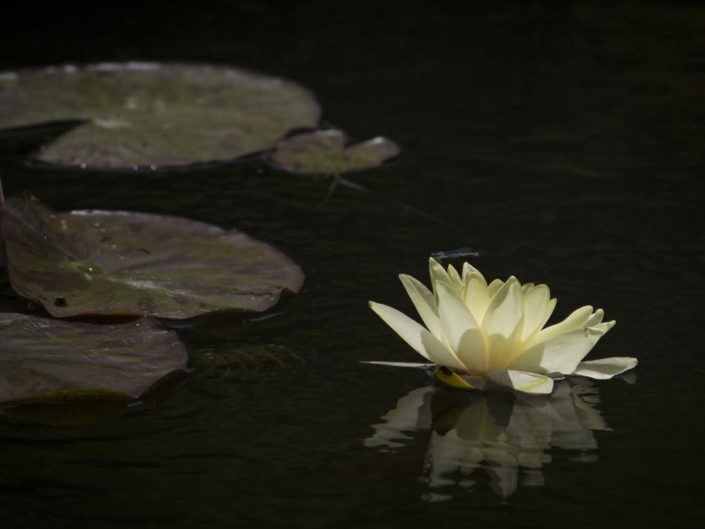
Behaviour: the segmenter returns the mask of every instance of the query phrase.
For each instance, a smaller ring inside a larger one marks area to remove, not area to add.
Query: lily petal
[[[429,273],[433,290],[434,295],[437,299],[436,285],[442,282],[450,285],[450,279],[447,272],[438,261],[431,257],[429,260]]]
[[[538,327],[539,332],[541,331],[553,313],[557,304],[557,298],[551,298],[546,309],[542,322]]]
[[[521,293],[521,289],[516,279],[510,278],[499,290],[495,295],[489,305],[483,321],[483,326],[487,334],[498,334],[508,338],[515,332],[518,325],[524,314],[523,299]]]
[[[631,357],[612,357],[607,358],[583,362],[579,364],[573,374],[587,377],[595,379],[608,379],[614,376],[622,373],[635,367],[639,361],[635,358]]]
[[[424,369],[437,365],[434,363],[416,363],[408,362],[386,361],[364,360],[358,363],[370,365],[377,365],[389,367],[397,367],[419,369]]]
[[[592,314],[592,306],[583,306],[574,311],[562,321],[544,329],[538,335],[536,343],[539,343],[547,341],[561,334],[567,333],[579,329],[584,328]]]
[[[489,305],[483,320],[482,327],[487,339],[489,363],[489,369],[504,369],[512,355],[523,327],[524,309],[523,299],[520,286],[515,278],[510,278],[499,290],[495,295]]]
[[[521,371],[513,370],[499,370],[488,373],[488,378],[497,384],[525,393],[538,394],[550,394],[553,388],[553,380],[549,377],[543,375]]]
[[[597,309],[590,317],[586,323],[585,327],[591,327],[599,324],[603,321],[604,313],[604,309]]]
[[[509,366],[513,369],[525,370],[534,372],[572,374],[578,365],[594,346],[597,342],[615,323],[608,324],[601,324],[594,327],[579,329],[566,333],[560,334],[549,340],[536,344],[520,354]]]
[[[477,322],[482,322],[488,306],[490,302],[490,297],[486,283],[480,275],[471,272],[467,277],[464,294],[464,303],[473,315]]]
[[[438,284],[438,291],[439,302],[438,310],[441,326],[448,344],[465,367],[466,371],[483,373],[487,371],[487,357],[484,337],[478,323],[460,298],[446,284]]]
[[[386,323],[410,346],[420,354],[432,362],[456,370],[464,370],[465,368],[452,351],[431,334],[428,330],[398,310],[386,305],[373,302],[369,302],[370,308]]]
[[[464,288],[464,284],[456,268],[451,265],[449,265],[447,269],[449,280],[450,278],[450,283],[453,288],[458,295],[462,295]]]
[[[485,279],[481,272],[474,267],[470,263],[464,262],[462,270],[462,279],[464,283],[467,283],[468,278],[471,274],[475,274],[479,276],[486,286],[487,284]]]
[[[430,332],[437,338],[442,341],[443,334],[441,328],[440,321],[436,312],[434,297],[432,292],[424,285],[419,281],[411,276],[404,274],[400,274],[399,278],[422,320]]]
[[[550,297],[549,288],[545,285],[538,285],[524,292],[523,298],[524,308],[524,324],[521,339],[524,341],[535,333],[545,322],[543,318],[549,305]]]
[[[501,279],[495,279],[489,283],[488,288],[488,292],[491,298],[494,297],[494,296],[504,283]]]

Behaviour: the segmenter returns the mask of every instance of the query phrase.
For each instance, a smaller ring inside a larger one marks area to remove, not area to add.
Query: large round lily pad
[[[0,73],[0,128],[11,128],[63,120],[83,120],[87,121],[46,146],[37,154],[39,160],[62,165],[101,168],[159,167],[231,159],[270,148],[290,130],[301,127],[315,127],[319,121],[320,109],[313,95],[296,83],[273,77],[229,68],[200,65],[137,63],[87,65],[83,67],[67,66]]]
[[[106,397],[137,398],[167,374],[185,368],[188,359],[187,352],[175,332],[164,329],[157,321],[145,318],[126,324],[100,325],[87,323],[67,322],[13,313],[0,313],[0,402],[14,401],[31,398],[54,399],[93,397]]]
[[[344,131],[337,129],[326,129],[302,133],[286,138],[278,142],[270,157],[274,165],[287,171],[295,173],[316,174],[327,174],[338,175],[343,173],[364,170],[379,166],[386,161],[399,155],[401,151],[400,147],[393,141],[385,137],[376,137],[360,143],[352,143]]]
[[[227,231],[211,225],[176,217],[116,211],[79,211],[56,213],[31,196],[23,200],[11,199],[7,202],[3,219],[8,273],[12,287],[20,295],[42,306],[54,317],[69,317],[83,315],[150,315],[163,318],[184,319],[215,311],[234,310],[263,311],[277,303],[283,290],[297,292],[304,281],[301,269],[280,251],[237,230]]]

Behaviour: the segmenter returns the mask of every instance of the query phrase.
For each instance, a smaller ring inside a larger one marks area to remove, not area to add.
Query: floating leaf
[[[349,139],[343,131],[335,129],[329,130],[319,130],[295,135],[280,141],[271,155],[271,159],[274,164],[285,170],[296,173],[338,174],[372,168],[380,165],[384,162],[399,155],[401,151],[398,145],[388,138],[378,137],[359,143],[347,146]]]
[[[125,324],[100,325],[87,323],[67,322],[13,313],[0,313],[0,402],[14,401],[24,399],[65,399],[95,397],[137,398],[167,374],[184,368],[188,359],[187,352],[174,331],[165,330],[156,320],[144,318]]]
[[[170,65],[150,63],[92,64],[84,67],[67,66],[0,74],[0,126],[5,128],[26,126],[55,121],[82,120],[86,122],[49,144],[37,154],[40,160],[56,164],[97,168],[121,168],[170,166],[220,160],[228,160],[270,148],[289,131],[296,128],[317,126],[320,115],[320,108],[313,95],[297,84],[281,79],[234,69],[201,65]]]
[[[78,211],[57,214],[32,196],[24,200],[8,199],[3,219],[8,273],[12,287],[20,295],[42,306],[54,317],[69,317],[83,315],[149,315],[166,318],[184,319],[215,311],[230,310],[262,311],[276,304],[283,290],[298,291],[303,281],[303,274],[299,267],[281,252],[236,230],[229,231],[207,224],[176,217],[115,211]]]

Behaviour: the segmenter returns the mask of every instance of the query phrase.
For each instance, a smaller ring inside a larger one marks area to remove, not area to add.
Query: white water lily
[[[547,394],[553,390],[553,381],[568,375],[579,375],[597,379],[607,379],[635,367],[638,362],[635,358],[615,357],[589,361],[582,360],[606,332],[614,326],[615,321],[603,322],[604,311],[587,305],[577,309],[561,322],[545,327],[556,305],[547,285],[521,284],[514,275],[505,282],[496,279],[488,283],[480,272],[468,263],[464,264],[461,275],[452,265],[445,269],[434,259],[429,259],[432,292],[413,277],[403,274],[399,277],[426,327],[391,307],[370,301],[370,307],[417,352],[441,369],[436,371],[437,378],[448,384],[469,389],[481,389],[489,382],[527,393]]]

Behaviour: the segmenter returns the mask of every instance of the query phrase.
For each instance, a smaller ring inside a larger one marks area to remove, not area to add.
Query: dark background
[[[126,2],[2,3],[0,70],[70,62],[141,60],[224,63],[295,79],[318,94],[325,120],[362,139],[382,133],[401,142],[406,154],[396,165],[355,178],[374,191],[374,199],[343,190],[324,209],[312,207],[328,187],[267,176],[253,184],[244,168],[210,171],[192,178],[57,173],[24,168],[15,154],[0,156],[7,194],[30,188],[58,209],[85,207],[138,209],[179,214],[225,226],[236,225],[287,250],[307,271],[307,288],[280,316],[247,328],[233,339],[230,323],[208,323],[184,331],[193,352],[246,340],[294,345],[306,355],[308,370],[297,378],[257,385],[195,377],[176,402],[162,409],[92,428],[56,430],[2,425],[1,511],[11,527],[185,526],[419,526],[432,524],[534,527],[697,527],[703,516],[703,323],[705,253],[701,205],[705,195],[705,7],[696,2],[473,2],[412,8],[398,2],[285,4],[219,1],[191,2]],[[422,278],[428,253],[468,244],[480,249],[479,267],[491,277],[515,273],[523,280],[546,280],[560,299],[560,315],[585,302],[601,306],[619,323],[599,347],[603,355],[636,356],[640,361],[635,386],[616,381],[600,384],[605,417],[615,431],[598,435],[600,462],[580,467],[560,452],[546,469],[546,487],[522,490],[504,504],[485,490],[438,506],[420,502],[423,440],[405,453],[379,454],[360,448],[373,422],[424,378],[404,372],[361,371],[356,361],[370,358],[410,360],[409,353],[365,308],[367,298],[408,307],[394,276],[402,270]],[[436,220],[414,214],[399,203],[425,212]]]

